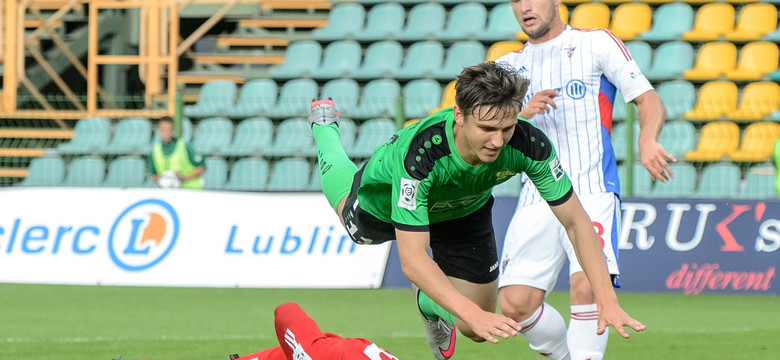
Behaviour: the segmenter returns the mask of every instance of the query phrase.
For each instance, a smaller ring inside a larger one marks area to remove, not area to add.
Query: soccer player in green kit
[[[591,222],[581,205],[558,161],[555,150],[545,134],[525,120],[518,117],[529,81],[518,77],[514,71],[491,62],[465,67],[456,80],[456,106],[438,112],[396,133],[384,144],[376,148],[372,156],[359,171],[346,154],[340,142],[337,110],[331,100],[314,101],[309,119],[317,146],[323,192],[354,241],[361,244],[375,244],[395,239],[404,273],[414,286],[428,341],[435,358],[447,359],[453,356],[457,329],[471,340],[497,343],[499,339],[517,335],[520,328],[516,321],[496,313],[498,261],[492,225],[492,187],[524,171],[534,183],[566,230],[594,290],[600,311],[599,331],[611,324],[623,336],[628,337],[623,325],[641,332],[645,327],[622,310],[613,289],[599,241]],[[430,247],[433,259],[427,254]]]

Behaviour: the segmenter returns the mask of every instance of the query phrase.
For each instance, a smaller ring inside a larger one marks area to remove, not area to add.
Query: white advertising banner
[[[142,189],[14,188],[0,190],[0,282],[29,283],[127,285],[150,286],[280,287],[293,288],[375,288],[381,285],[390,249],[389,243],[378,245],[357,245],[352,242],[322,194],[288,193],[244,193],[183,190]]]

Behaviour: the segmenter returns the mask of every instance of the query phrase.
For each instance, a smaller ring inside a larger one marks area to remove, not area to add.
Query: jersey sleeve
[[[632,57],[628,49],[623,42],[608,30],[592,32],[595,37],[594,42],[598,45],[593,47],[597,53],[600,66],[606,78],[620,90],[626,103],[632,101],[640,95],[653,89],[653,87],[644,75],[636,62]]]
[[[408,231],[428,231],[429,220],[428,213],[428,196],[430,188],[430,179],[415,179],[404,172],[406,171],[396,171],[397,176],[393,177],[391,204],[392,208],[391,217],[394,227],[401,230]]]
[[[564,171],[561,165],[554,146],[547,136],[539,129],[528,121],[520,119],[509,145],[519,151],[520,155],[518,172],[522,171],[531,180],[543,199],[553,206],[559,205],[568,200],[573,191],[570,179]]]

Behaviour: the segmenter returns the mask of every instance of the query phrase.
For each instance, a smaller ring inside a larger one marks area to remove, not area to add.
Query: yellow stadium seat
[[[735,123],[726,121],[721,121],[706,124],[702,127],[699,141],[695,149],[686,153],[685,160],[691,162],[716,162],[735,151],[738,147],[739,139],[739,128]]]
[[[559,6],[559,15],[561,19],[564,24],[568,24],[569,14],[568,7],[562,3]],[[522,30],[517,32],[516,38],[519,40],[524,41],[528,40],[528,36],[529,35],[525,34]]]
[[[737,81],[756,81],[778,68],[780,52],[776,43],[767,41],[760,42],[752,42],[745,45],[740,51],[736,69],[726,72],[726,78]]]
[[[712,81],[704,84],[699,90],[697,102],[693,110],[686,111],[685,118],[689,120],[716,120],[731,113],[735,112],[736,108],[738,91],[736,84],[730,81]]]
[[[714,80],[732,70],[736,67],[737,55],[737,51],[735,45],[729,42],[711,42],[703,45],[698,52],[696,62],[693,69],[688,70],[683,73],[684,78],[688,80],[697,80],[701,81]]]
[[[774,82],[752,82],[745,86],[738,108],[733,112],[728,114],[728,119],[736,121],[750,121],[759,120],[767,116],[780,108],[780,85]]]
[[[733,5],[725,3],[709,3],[701,7],[697,12],[693,29],[687,32],[683,33],[683,40],[692,41],[713,41],[733,30],[734,26],[735,13]]]
[[[773,4],[763,3],[758,4],[750,4],[743,7],[739,15],[734,31],[726,34],[726,39],[732,41],[742,42],[759,40],[763,36],[777,28],[778,21],[777,10]]]
[[[652,16],[652,11],[649,5],[642,3],[626,3],[618,6],[613,13],[611,24],[609,29],[619,38],[625,41],[633,40],[635,36],[650,29]]]
[[[455,89],[456,81],[454,80],[450,82],[445,86],[442,96],[442,99],[439,107],[431,110],[430,114],[437,112],[446,108],[454,107],[455,103],[455,93],[456,95]]]
[[[501,41],[495,43],[491,45],[487,52],[486,61],[495,61],[499,57],[508,53],[520,50],[524,47],[523,43],[516,41]]]
[[[645,0],[644,3],[657,5],[658,4],[670,3],[675,1],[677,0]]]
[[[572,14],[569,25],[575,28],[582,29],[604,29],[608,28],[610,19],[610,12],[608,6],[602,3],[585,3],[576,6],[572,12]]]
[[[774,144],[777,138],[780,137],[780,124],[773,122],[759,122],[751,124],[745,129],[740,146],[736,151],[732,152],[729,156],[733,162],[763,162],[771,158]]]

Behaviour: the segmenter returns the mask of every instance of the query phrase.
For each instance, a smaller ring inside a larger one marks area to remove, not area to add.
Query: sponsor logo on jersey
[[[578,79],[573,79],[567,83],[565,89],[567,96],[573,99],[581,99],[585,97],[586,91],[586,87],[583,81]]]
[[[510,177],[511,177],[517,173],[508,170],[504,170],[502,171],[496,172],[496,182],[501,182]]]
[[[404,178],[401,178],[400,189],[400,194],[398,204],[398,206],[412,211],[416,210],[416,194],[419,184],[419,180],[412,180]]]
[[[558,157],[556,155],[555,157],[549,164],[551,172],[556,182],[560,180],[563,176],[564,172],[562,168]]]

